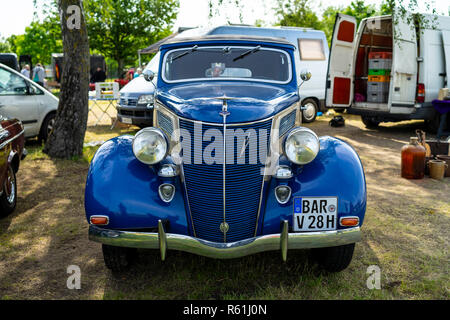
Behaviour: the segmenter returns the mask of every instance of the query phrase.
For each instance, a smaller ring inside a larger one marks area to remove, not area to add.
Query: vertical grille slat
[[[280,124],[279,135],[281,137],[292,128],[295,126],[296,112],[296,110],[293,111],[286,115],[280,120]]]
[[[252,157],[257,157],[256,164],[249,164],[250,154],[250,147],[247,147],[242,156],[245,156],[245,164],[235,163],[242,150],[242,145],[238,146],[238,139],[234,138],[234,164],[226,164],[225,173],[226,180],[225,187],[225,210],[226,221],[229,225],[229,230],[226,235],[226,242],[233,242],[253,237],[258,213],[263,177],[261,173],[264,167],[263,161],[259,159],[259,148],[260,144],[258,140],[257,152],[253,151]],[[202,239],[218,242],[224,242],[224,235],[220,230],[220,225],[223,221],[223,163],[205,164],[194,164],[194,152],[191,152],[191,164],[183,163],[183,169],[186,189],[189,200],[189,204],[196,236]],[[243,129],[246,133],[247,129],[254,129],[258,133],[258,129],[263,129],[268,143],[272,123],[272,119],[252,124],[227,127],[227,149],[231,138],[228,134],[230,129]],[[191,135],[191,150],[194,150],[194,123],[180,118],[180,128],[188,131]],[[207,129],[218,129],[223,135],[223,127],[206,124],[202,124],[202,137]],[[209,145],[212,141],[202,141],[202,152]]]
[[[171,118],[170,118],[163,113],[158,110],[157,113],[157,115],[158,127],[165,131],[169,138],[170,136],[171,138],[174,129],[173,128],[173,124]]]

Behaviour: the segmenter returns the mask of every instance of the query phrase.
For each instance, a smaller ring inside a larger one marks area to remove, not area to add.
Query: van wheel
[[[316,118],[317,113],[318,109],[318,106],[315,100],[311,99],[305,99],[302,103],[302,108],[304,109],[302,112],[302,121],[306,123],[310,123],[314,121]]]
[[[362,116],[361,115],[361,119],[364,124],[366,127],[367,128],[373,129],[378,127],[380,123],[379,121],[375,120],[374,119],[374,118]]]
[[[2,193],[0,197],[0,217],[4,217],[8,215],[13,212],[16,206],[17,198],[17,189],[16,178],[14,170],[10,163],[8,164],[7,175],[3,186]]]
[[[329,272],[339,272],[347,268],[350,263],[352,259],[355,245],[355,243],[339,246],[334,247],[318,248],[313,249],[312,255],[314,259],[319,265],[323,269]]]
[[[55,122],[55,113],[50,113],[52,114],[47,115],[43,122],[41,127],[40,132],[38,139],[41,141],[47,141],[48,137],[53,129]]]
[[[106,267],[115,272],[122,272],[127,270],[132,264],[135,258],[136,254],[136,250],[132,248],[119,247],[102,244],[102,248],[104,260]]]

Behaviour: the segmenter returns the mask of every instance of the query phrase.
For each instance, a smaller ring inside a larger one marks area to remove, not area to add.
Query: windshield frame
[[[165,68],[168,56],[171,53],[179,51],[184,51],[192,49],[192,45],[188,47],[185,47],[168,50],[164,55],[164,57],[160,66],[160,72],[163,81],[169,84],[178,83],[190,82],[197,81],[236,81],[259,82],[277,84],[287,84],[291,82],[292,78],[293,68],[291,56],[287,50],[280,49],[260,46],[262,47],[258,51],[273,51],[281,53],[285,55],[287,60],[289,72],[287,80],[283,81],[274,80],[239,77],[211,77],[195,78],[191,78],[176,80],[167,80],[165,72],[166,68]],[[248,44],[242,45],[235,45],[237,44],[230,45],[224,44],[222,45],[205,45],[199,46],[196,52],[200,51],[204,48],[211,49],[222,49],[226,47],[233,48],[248,50],[253,49],[259,45],[255,43],[255,46],[249,46]],[[192,52],[188,54],[195,54],[195,52]]]

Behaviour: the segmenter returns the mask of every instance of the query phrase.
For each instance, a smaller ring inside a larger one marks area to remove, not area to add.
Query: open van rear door
[[[446,87],[450,87],[450,31],[446,30],[442,30],[442,38],[444,50],[445,60],[446,70],[445,68],[447,82]]]
[[[411,106],[415,104],[417,81],[417,39],[413,19],[409,13],[406,13],[403,17],[399,16],[393,21],[393,55],[391,75],[392,76],[390,89],[391,97],[391,107],[404,107]]]
[[[326,106],[331,108],[336,107],[342,108],[349,107],[353,98],[353,82],[354,70],[353,66],[354,60],[354,50],[356,29],[357,25],[356,18],[347,15],[337,14],[333,34],[328,67],[326,91]]]

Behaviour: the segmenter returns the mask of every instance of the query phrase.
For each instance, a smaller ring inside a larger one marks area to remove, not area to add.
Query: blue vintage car
[[[329,136],[318,137],[312,130],[301,126],[300,87],[295,76],[294,46],[282,39],[274,38],[219,36],[206,36],[201,38],[177,39],[160,46],[160,72],[156,75],[149,70],[144,76],[149,82],[156,78],[154,118],[155,127],[144,128],[134,136],[127,135],[114,138],[103,144],[95,154],[88,173],[85,195],[85,207],[90,239],[102,243],[105,265],[114,271],[121,271],[129,266],[136,248],[158,249],[164,261],[169,250],[179,250],[218,259],[236,258],[264,251],[279,250],[283,260],[297,249],[311,248],[320,266],[329,271],[342,271],[351,261],[355,244],[361,237],[360,231],[366,208],[366,189],[364,172],[358,155],[347,143]],[[306,82],[312,75],[304,70],[301,77]]]

